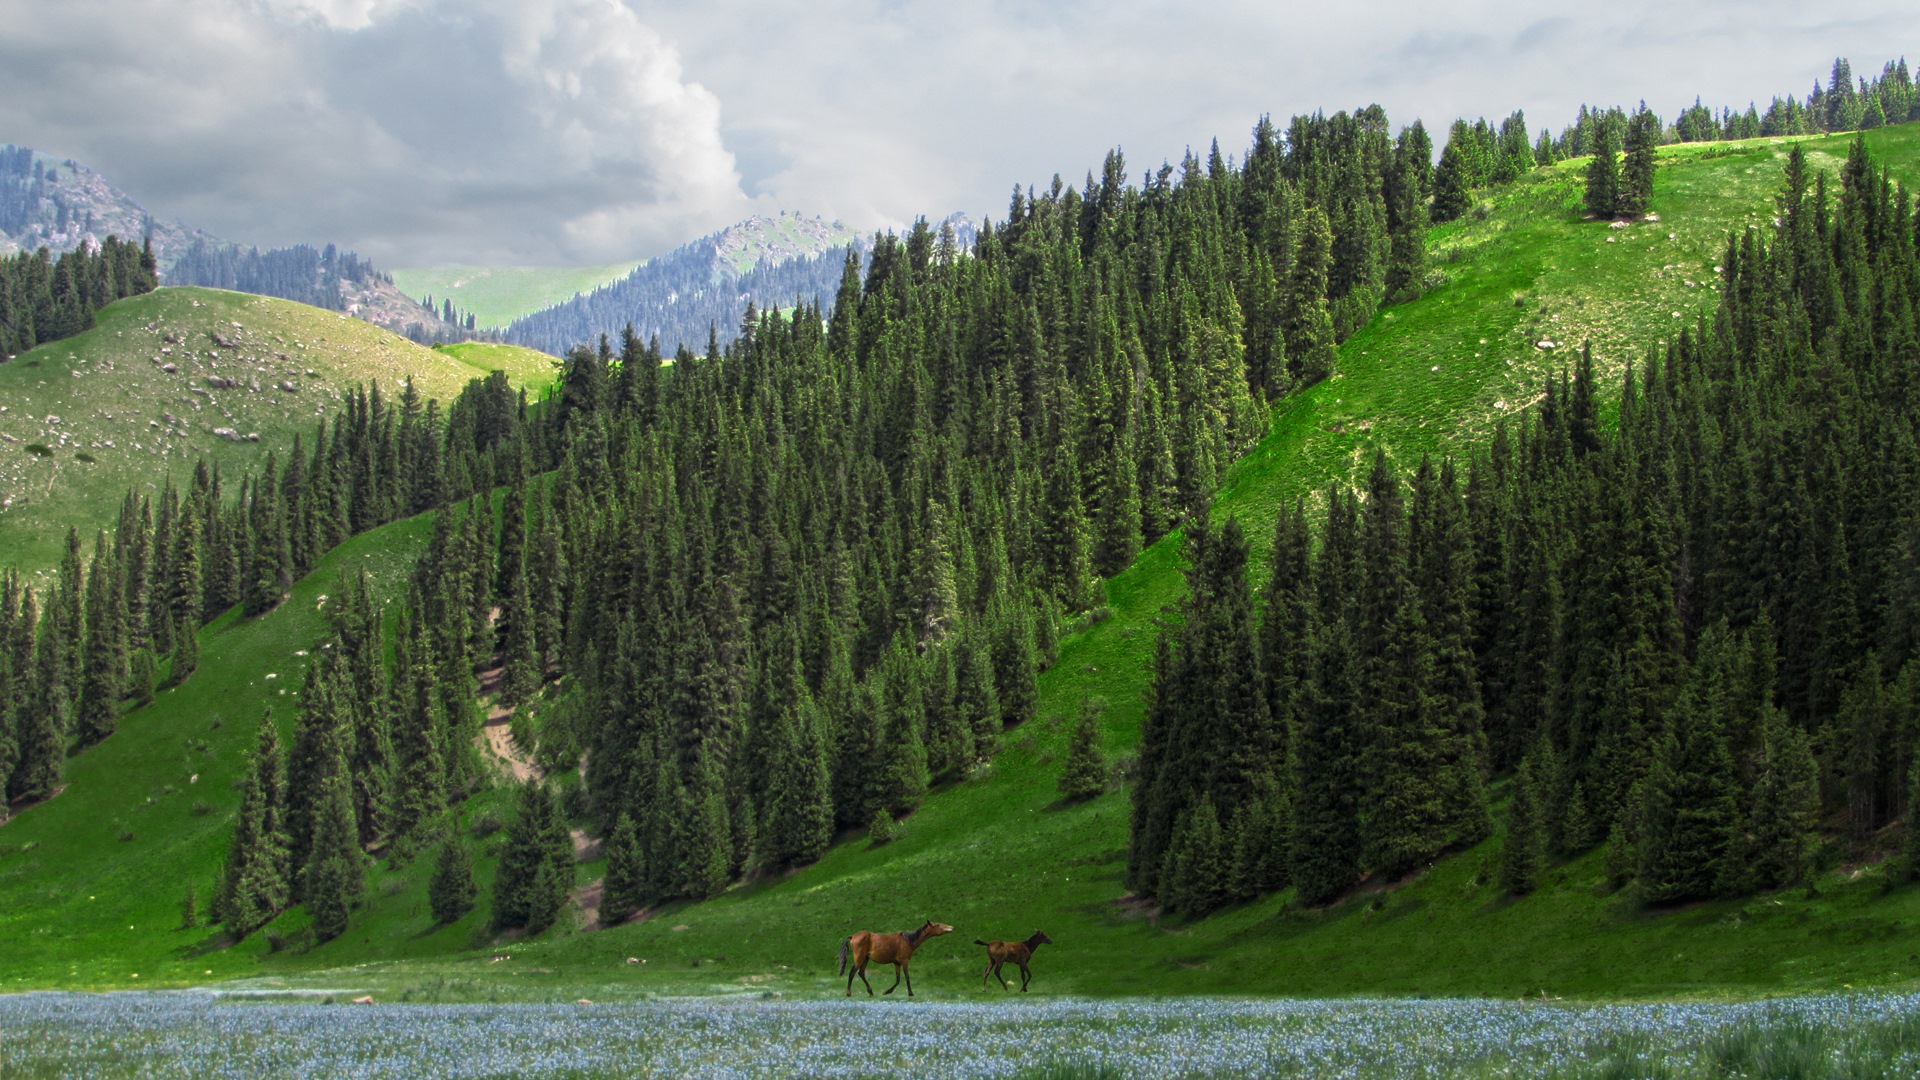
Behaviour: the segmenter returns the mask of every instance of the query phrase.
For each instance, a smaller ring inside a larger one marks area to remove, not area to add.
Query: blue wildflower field
[[[205,991],[103,994],[37,993],[0,997],[0,1076],[380,1077],[601,1076],[640,1075],[703,1077],[923,1075],[1015,1077],[1445,1077],[1920,1076],[1920,994],[1814,996],[1746,1003],[1554,1004],[1467,1000],[1038,999],[986,1004],[832,1002],[701,998],[610,1005],[355,1005],[241,1000]]]

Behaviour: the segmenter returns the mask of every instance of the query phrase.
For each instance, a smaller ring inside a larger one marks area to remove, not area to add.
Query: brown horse
[[[840,973],[848,975],[846,996],[850,996],[853,979],[857,974],[870,996],[874,993],[864,973],[870,961],[895,965],[896,981],[884,992],[890,995],[905,977],[909,997],[913,996],[909,966],[912,953],[925,939],[951,933],[954,927],[929,920],[919,929],[898,933],[858,932],[844,941],[840,953]],[[852,960],[851,973],[848,962],[850,953]]]
[[[988,951],[988,963],[983,975],[983,990],[987,988],[988,976],[999,977],[1004,989],[1010,990],[1011,986],[1000,973],[1002,965],[1010,960],[1020,968],[1022,980],[1021,991],[1026,992],[1031,979],[1028,963],[1034,951],[1042,944],[1052,944],[1052,939],[1042,931],[1037,930],[1025,942],[989,941],[975,939],[974,944],[986,947]]]

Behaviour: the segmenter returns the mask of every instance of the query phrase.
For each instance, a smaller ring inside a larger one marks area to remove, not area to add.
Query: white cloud
[[[685,77],[675,47],[615,0],[143,0],[139,3],[74,0],[27,14],[0,41],[0,138],[76,157],[99,169],[155,209],[245,243],[337,240],[392,266],[448,259],[530,262],[605,261],[665,247],[743,215],[749,205],[720,134],[720,101]]]

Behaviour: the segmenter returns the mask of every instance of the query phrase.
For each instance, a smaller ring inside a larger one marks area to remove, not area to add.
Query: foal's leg
[[[896,975],[895,982],[883,993],[890,994],[900,985],[903,965],[895,962]]]
[[[1003,990],[1010,990],[1010,985],[1005,978],[1002,971],[1004,960],[1000,960],[993,963],[993,970],[995,977],[999,979],[1003,986]]]
[[[982,987],[984,992],[988,987],[987,981],[994,969],[994,965],[990,957],[983,972]]]
[[[1026,963],[1020,965],[1021,970],[1022,984],[1021,990],[1026,993],[1031,978],[1030,971]]]

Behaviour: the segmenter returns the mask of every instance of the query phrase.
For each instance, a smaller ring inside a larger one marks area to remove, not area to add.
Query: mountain
[[[643,341],[657,336],[667,356],[682,346],[703,353],[712,334],[724,345],[733,339],[749,302],[762,309],[816,301],[830,311],[849,250],[865,251],[867,242],[841,223],[784,213],[774,217],[757,216],[689,243],[638,266],[623,277],[545,309],[513,319],[502,334],[505,340],[560,355],[576,345],[595,342],[602,334],[613,340],[630,324]],[[953,227],[956,243],[964,247],[973,241],[973,225],[958,213],[941,223]]]
[[[165,284],[202,286],[257,293],[340,311],[419,342],[458,340],[473,336],[460,326],[412,300],[369,262],[329,246],[300,245],[263,251],[226,241],[181,222],[158,220],[132,197],[97,172],[71,159],[59,159],[29,148],[8,144],[0,147],[0,254],[46,247],[54,254],[113,236],[136,243],[149,237]]]
[[[135,243],[148,236],[163,271],[195,242],[219,242],[206,233],[176,220],[155,219],[145,208],[98,173],[71,159],[61,159],[19,145],[0,145],[0,255],[44,247],[55,253],[71,250],[82,242],[97,243],[112,235]]]

